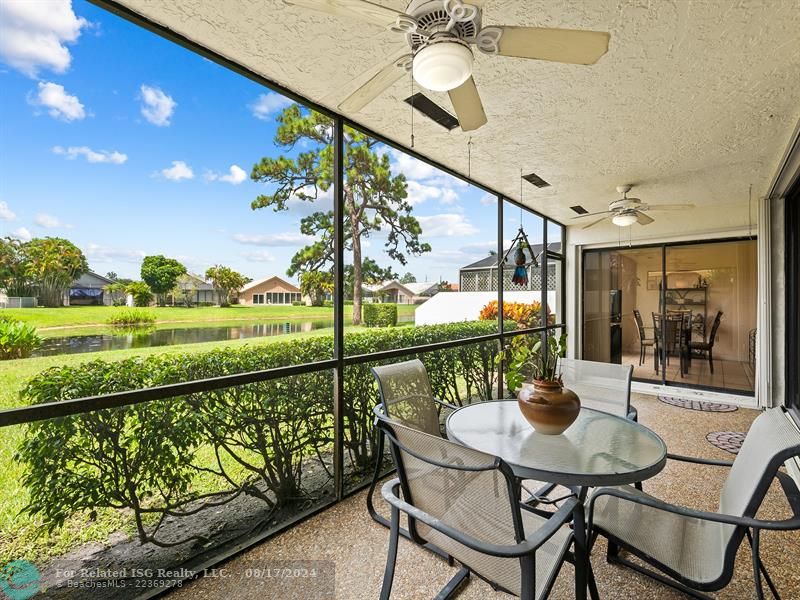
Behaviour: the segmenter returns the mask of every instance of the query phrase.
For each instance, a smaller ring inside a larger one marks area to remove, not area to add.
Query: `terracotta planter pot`
[[[531,383],[524,383],[518,394],[518,405],[524,417],[537,432],[547,435],[558,435],[567,429],[576,419],[580,411],[580,400],[575,393],[556,382],[548,381],[535,381]]]

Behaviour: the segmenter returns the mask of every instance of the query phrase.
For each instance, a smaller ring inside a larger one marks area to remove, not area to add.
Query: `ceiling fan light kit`
[[[462,130],[471,132],[488,122],[473,76],[473,45],[489,56],[542,60],[585,65],[594,64],[607,52],[610,36],[607,32],[502,25],[482,26],[483,0],[429,0],[410,0],[404,13],[367,0],[284,0],[286,4],[327,13],[339,17],[350,18],[385,28],[394,33],[404,36],[410,52],[401,59],[386,64],[369,80],[347,97],[338,107],[344,112],[355,113],[382,94],[411,70],[413,79],[426,89],[438,92],[447,92]]]
[[[663,204],[649,205],[638,198],[628,197],[627,193],[632,189],[633,185],[618,185],[616,189],[623,197],[610,203],[606,211],[581,214],[571,220],[575,220],[587,217],[601,217],[584,226],[583,229],[588,229],[610,218],[613,224],[619,227],[629,227],[637,223],[644,226],[656,221],[645,212],[656,211],[685,210],[693,208],[694,204]]]
[[[473,54],[467,45],[459,41],[450,39],[443,39],[428,44],[420,48],[414,56],[412,69],[414,80],[423,87],[436,92],[446,92],[459,87],[472,75],[473,61]]]
[[[637,222],[637,215],[630,213],[622,213],[624,214],[615,215],[612,219],[612,223],[620,227],[627,227],[632,225]]]

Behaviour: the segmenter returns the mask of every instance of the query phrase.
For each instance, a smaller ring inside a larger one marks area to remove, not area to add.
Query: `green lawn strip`
[[[197,307],[193,308],[175,307],[153,307],[145,309],[154,313],[158,323],[175,321],[200,322],[243,320],[253,321],[275,319],[302,320],[321,320],[333,318],[333,309],[329,307],[314,307],[278,305],[264,306]],[[76,306],[74,307],[22,309],[3,309],[2,314],[27,322],[39,328],[80,326],[105,324],[110,316],[120,308],[114,307]],[[398,305],[398,314],[401,318],[413,315],[417,305]],[[345,318],[350,321],[352,313],[352,308],[345,305]]]

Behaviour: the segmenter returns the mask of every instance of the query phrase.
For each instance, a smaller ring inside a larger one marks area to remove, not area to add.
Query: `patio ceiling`
[[[514,198],[520,197],[519,174],[534,172],[553,186],[539,190],[525,183],[523,202],[562,222],[574,215],[568,207],[579,203],[591,211],[602,210],[616,197],[615,186],[626,182],[638,184],[633,194],[650,203],[694,202],[697,214],[667,215],[666,221],[712,220],[707,227],[736,227],[747,223],[748,189],[752,183],[754,198],[765,194],[800,114],[800,43],[800,9],[796,3],[780,0],[762,2],[665,0],[655,3],[612,0],[576,0],[564,2],[485,0],[484,24],[512,24],[600,30],[611,32],[610,52],[592,67],[488,56],[476,52],[475,75],[489,123],[470,135],[457,129],[449,132],[420,116],[415,117],[415,150],[459,172],[467,173],[467,140],[473,138],[472,178]],[[403,37],[356,21],[319,14],[286,5],[280,0],[191,0],[122,0],[121,4],[318,103],[332,109],[390,58],[404,50]],[[396,142],[409,145],[411,109],[403,102],[412,88],[407,76],[359,113],[345,115]],[[427,93],[446,109],[451,110],[447,95]],[[405,0],[373,0],[402,11]]]

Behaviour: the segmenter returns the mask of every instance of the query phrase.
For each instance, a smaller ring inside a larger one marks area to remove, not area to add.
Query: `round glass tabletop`
[[[463,407],[451,413],[447,420],[447,437],[461,444],[499,457],[508,463],[518,477],[573,486],[621,485],[645,480],[660,472],[666,462],[666,447],[662,439],[649,429],[630,420],[583,407],[576,421],[561,435],[546,435],[536,432],[523,416],[515,400],[478,403]]]

